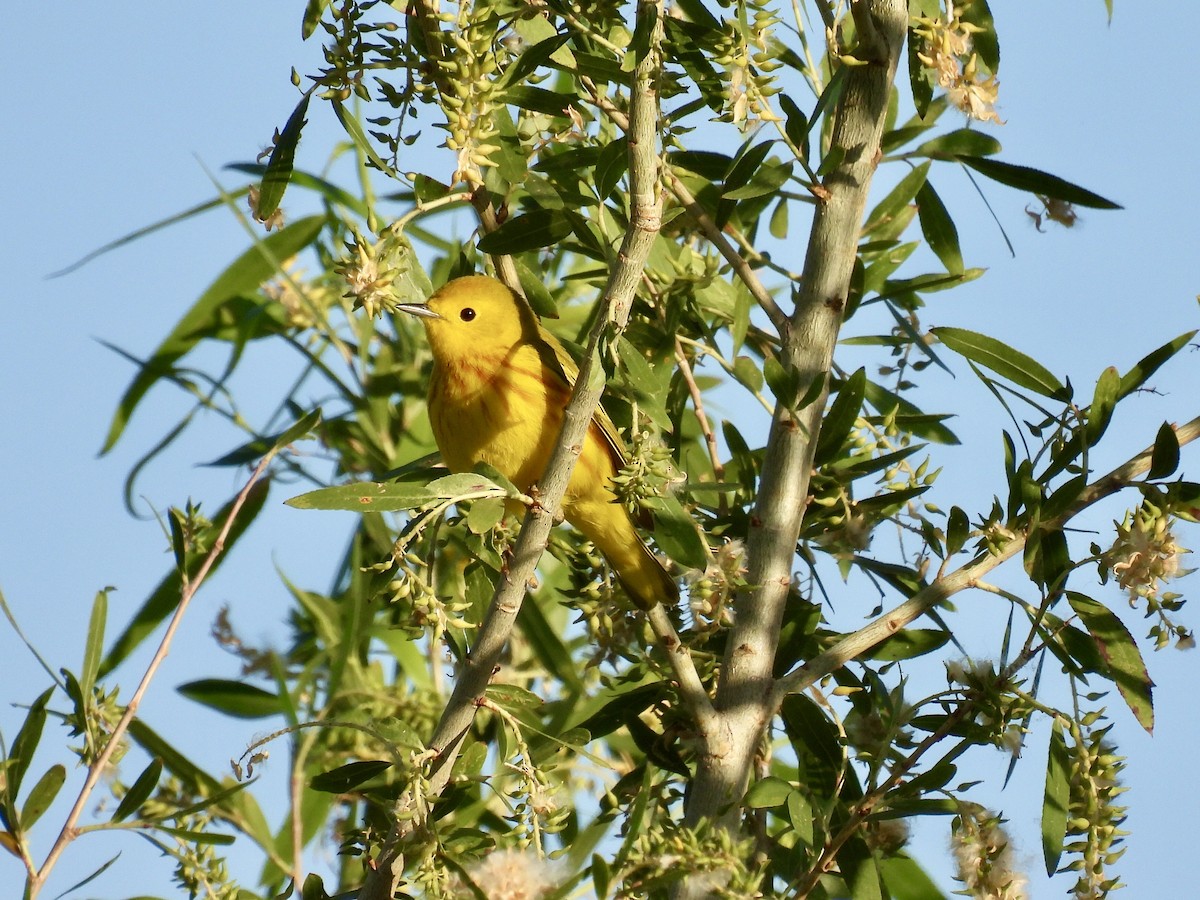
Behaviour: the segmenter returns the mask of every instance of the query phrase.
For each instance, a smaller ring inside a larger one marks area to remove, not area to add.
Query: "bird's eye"
[[[470,322],[476,318],[476,311],[470,307],[465,307],[460,312],[460,318],[465,322]]]

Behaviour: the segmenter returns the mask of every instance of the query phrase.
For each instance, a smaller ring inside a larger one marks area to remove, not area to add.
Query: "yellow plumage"
[[[480,461],[493,466],[525,492],[542,477],[578,370],[558,341],[543,328],[527,305],[500,282],[485,275],[455,279],[440,289],[424,304],[401,304],[399,309],[422,316],[434,359],[429,398],[429,411],[434,435],[447,467],[456,472],[471,470]],[[612,490],[611,479],[624,463],[624,453],[614,426],[602,410],[597,410],[563,500],[563,515],[602,551],[632,599],[643,609],[678,599],[678,587],[639,536],[630,517]]]

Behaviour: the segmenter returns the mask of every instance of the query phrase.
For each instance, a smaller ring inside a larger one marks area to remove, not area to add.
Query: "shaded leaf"
[[[310,779],[309,786],[314,790],[329,793],[344,793],[350,791],[391,768],[393,763],[382,760],[358,760],[317,775]]]
[[[296,148],[306,121],[305,117],[311,96],[311,90],[304,94],[279,134],[260,183],[255,219],[263,223],[276,212],[288,185],[293,171]]]
[[[819,467],[829,462],[841,449],[859,416],[865,396],[867,380],[865,368],[860,368],[843,381],[823,420],[818,438],[813,465]]]
[[[1047,875],[1052,875],[1057,871],[1063,848],[1067,828],[1069,804],[1071,758],[1066,745],[1062,722],[1057,718],[1053,721],[1050,739],[1041,824],[1042,846]]]
[[[1122,209],[1120,205],[1070,182],[1040,170],[977,156],[962,155],[957,157],[959,161],[993,180],[1014,188],[1059,199],[1080,206],[1102,209]]]
[[[511,255],[531,250],[536,250],[551,246],[567,238],[572,232],[571,220],[564,210],[538,208],[508,220],[493,231],[479,239],[477,246],[480,251],[492,255]]]
[[[111,819],[112,822],[119,822],[134,814],[146,801],[152,794],[157,786],[164,767],[162,759],[156,756],[139,775],[121,800]]]
[[[780,777],[773,775],[757,780],[746,793],[743,804],[750,809],[771,808],[780,806],[787,802],[789,796],[794,790],[790,783]]]
[[[60,764],[54,764],[47,770],[30,791],[21,809],[20,820],[22,830],[28,832],[56,798],[66,780],[66,768]]]
[[[181,685],[177,689],[180,694],[195,702],[233,717],[247,719],[262,718],[283,713],[283,705],[276,694],[239,681],[220,679],[201,679]]]
[[[987,368],[1018,385],[1041,395],[1061,400],[1069,399],[1068,391],[1053,374],[1034,359],[989,336],[964,329],[949,327],[935,327],[930,330],[950,349]]]
[[[949,273],[957,275],[963,272],[963,262],[957,229],[948,211],[930,182],[926,180],[917,193],[918,215],[923,234],[930,248],[944,265]]]
[[[1066,595],[1071,606],[1091,634],[1108,667],[1108,677],[1113,681],[1137,720],[1147,732],[1153,733],[1154,717],[1152,694],[1153,683],[1135,641],[1119,618],[1104,605],[1085,595],[1068,590]]]
[[[1180,459],[1180,446],[1177,433],[1170,423],[1164,422],[1158,430],[1153,448],[1150,468],[1146,477],[1150,479],[1157,479],[1164,478],[1175,472],[1179,465]]]
[[[113,416],[101,453],[107,453],[119,439],[136,407],[153,384],[168,374],[175,362],[193,348],[216,323],[218,311],[233,298],[253,292],[276,273],[278,263],[295,255],[314,241],[325,224],[326,216],[318,215],[302,219],[264,238],[246,251],[219,275],[178,322],[135,377],[123,395]]]

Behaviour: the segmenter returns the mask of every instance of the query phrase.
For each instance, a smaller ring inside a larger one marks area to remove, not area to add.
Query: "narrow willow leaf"
[[[345,107],[341,101],[334,100],[330,102],[336,116],[346,132],[351,138],[356,146],[379,171],[398,181],[403,181],[403,175],[381,158],[376,151],[370,138],[365,132],[356,115]]]
[[[842,383],[836,396],[830,405],[821,426],[814,458],[814,465],[819,467],[831,461],[841,449],[851,432],[860,414],[865,396],[867,380],[865,368],[860,368]]]
[[[838,867],[850,893],[851,900],[882,900],[883,896],[879,870],[875,858],[865,840],[856,836],[846,842],[836,856]]]
[[[509,255],[549,247],[568,237],[572,232],[571,220],[563,210],[538,208],[512,218],[481,238],[477,245],[479,251],[492,255]]]
[[[1000,58],[1000,51],[998,39],[991,11],[986,0],[973,0],[962,9],[962,21],[974,26],[971,35],[971,49],[978,53],[979,57],[992,73],[999,74]]]
[[[508,684],[492,684],[487,686],[485,693],[486,697],[502,707],[512,712],[518,712],[524,709],[535,709],[544,705],[544,700],[535,693],[519,686]]]
[[[156,756],[139,775],[121,800],[111,819],[112,822],[120,822],[137,812],[146,801],[152,795],[158,784],[164,767],[162,759]]]
[[[311,90],[305,93],[280,132],[261,180],[255,214],[257,221],[264,222],[276,212],[292,176],[296,150],[303,128],[307,121],[305,117],[311,96]]]
[[[1188,345],[1198,332],[1194,330],[1181,335],[1144,357],[1121,378],[1120,398],[1123,398],[1143,386],[1150,377],[1166,362]]]
[[[148,390],[169,372],[175,363],[195,346],[216,323],[219,311],[232,299],[246,293],[252,293],[275,273],[278,262],[292,257],[313,242],[326,223],[325,215],[316,215],[299,220],[264,238],[237,258],[204,292],[178,322],[135,377],[123,395],[113,416],[101,453],[108,453],[119,439],[134,411]]]
[[[963,272],[964,267],[957,229],[947,209],[928,179],[921,187],[916,196],[918,207],[918,215],[923,234],[930,248],[951,274],[957,275]]]
[[[946,546],[947,556],[952,556],[960,551],[965,544],[970,529],[968,515],[959,506],[953,506],[949,514],[946,529]]]
[[[376,760],[361,760],[346,764],[310,778],[309,786],[314,790],[329,793],[345,793],[381,774],[393,766],[390,761]]]
[[[21,809],[20,820],[22,830],[28,832],[54,801],[65,782],[66,770],[62,764],[54,764],[47,770],[30,791]]]
[[[98,674],[103,651],[108,605],[108,589],[97,592],[90,616],[80,680],[80,699],[85,705],[90,697]]]
[[[54,691],[53,687],[43,692],[30,706],[22,725],[9,749],[5,774],[4,795],[12,804],[19,793],[22,782],[40,742],[47,716],[46,707]],[[15,806],[9,806],[6,812],[16,813]]]
[[[1104,605],[1085,595],[1068,590],[1067,597],[1071,606],[1091,634],[1108,667],[1108,676],[1115,684],[1139,723],[1149,733],[1153,733],[1154,717],[1152,694],[1153,683],[1135,641],[1119,618]]]
[[[987,368],[1018,385],[1041,395],[1061,400],[1069,400],[1069,392],[1053,374],[1034,359],[991,337],[961,328],[945,327],[936,327],[930,330],[950,349]]]
[[[1101,209],[1123,209],[1120,205],[1070,182],[1040,170],[977,156],[957,156],[959,161],[989,178],[1000,183],[1014,188],[1063,200],[1078,206]]]
[[[892,900],[948,900],[936,884],[915,860],[902,852],[891,856],[885,856],[878,861],[881,876],[890,894]]]
[[[1158,430],[1153,448],[1150,468],[1146,477],[1150,479],[1159,479],[1168,477],[1175,472],[1179,465],[1180,459],[1180,446],[1177,433],[1170,423],[1164,422]]]
[[[282,713],[282,704],[276,694],[242,682],[223,679],[201,679],[181,685],[177,689],[180,694],[200,704],[221,712],[231,717],[247,719],[264,718]]]
[[[911,659],[927,654],[944,646],[951,638],[947,632],[936,629],[905,629],[896,632],[863,654],[864,658],[868,658],[881,661],[895,661]]]
[[[1062,852],[1067,829],[1069,802],[1071,759],[1066,745],[1062,722],[1056,718],[1053,723],[1050,739],[1041,824],[1042,845],[1047,874],[1051,876],[1057,871]]]
[[[980,157],[993,155],[1001,151],[1001,145],[994,137],[978,130],[962,128],[936,137],[918,146],[911,155],[943,160],[953,160],[960,156],[976,156]]]
[[[1098,379],[1092,402],[1087,413],[1086,439],[1089,447],[1095,446],[1106,431],[1116,407],[1121,385],[1121,378],[1115,367],[1110,366],[1103,371]]]
[[[933,97],[934,86],[932,70],[925,66],[919,57],[925,42],[910,26],[907,34],[906,47],[910,87],[917,115],[924,119]]]

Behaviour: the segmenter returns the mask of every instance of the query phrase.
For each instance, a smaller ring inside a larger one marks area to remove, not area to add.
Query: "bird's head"
[[[527,306],[499,281],[487,276],[470,276],[453,279],[436,292],[423,304],[399,304],[397,309],[422,317],[435,359],[443,361],[454,360],[498,351],[504,353],[536,331],[536,321]]]

